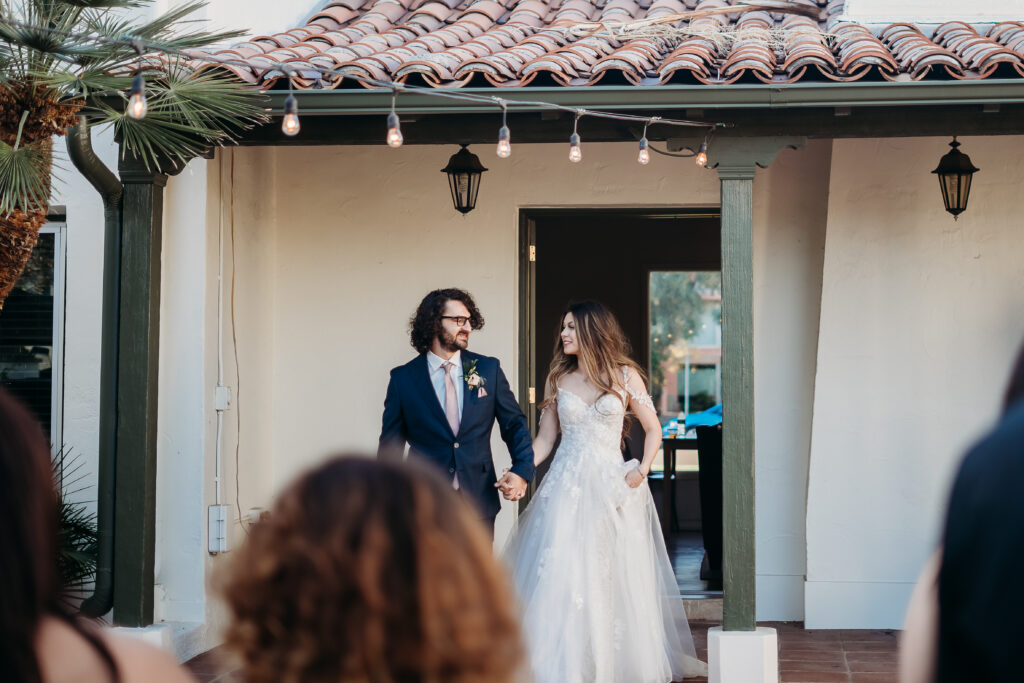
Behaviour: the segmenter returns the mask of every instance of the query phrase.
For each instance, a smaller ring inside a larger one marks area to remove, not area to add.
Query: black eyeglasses
[[[461,316],[446,316],[444,315],[440,318],[452,320],[458,328],[464,326],[467,322],[471,321],[471,317]]]

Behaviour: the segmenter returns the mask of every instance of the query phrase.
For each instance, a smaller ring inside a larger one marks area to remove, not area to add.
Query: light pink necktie
[[[445,374],[445,413],[448,422],[454,435],[458,436],[460,421],[457,398],[455,392],[455,386],[451,374],[453,363],[449,361],[445,361],[441,366]],[[459,488],[457,473],[453,480],[453,486],[456,490]]]
[[[445,412],[447,420],[452,430],[453,434],[458,435],[460,420],[455,386],[450,372],[453,366],[453,362],[447,361],[440,366],[444,369],[445,375]]]

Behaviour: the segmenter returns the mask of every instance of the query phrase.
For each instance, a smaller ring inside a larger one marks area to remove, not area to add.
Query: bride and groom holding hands
[[[536,466],[548,458],[560,434],[561,440],[550,469],[520,518],[518,528],[504,552],[521,603],[523,625],[534,678],[539,683],[662,683],[707,673],[705,664],[698,661],[651,495],[644,481],[660,445],[661,427],[639,367],[629,357],[629,344],[611,313],[597,301],[571,305],[563,316],[546,385],[537,437],[532,440],[529,427],[497,359],[468,351],[469,335],[485,323],[470,294],[457,288],[431,291],[421,302],[411,322],[411,342],[419,355],[392,371],[385,400],[379,454],[400,454],[407,443],[410,455],[435,463],[475,505],[491,530],[500,507],[499,493],[512,502],[523,498]],[[644,459],[623,462],[620,446],[625,428],[634,417],[644,426]],[[498,477],[491,452],[491,434],[495,421],[511,455],[512,465]]]

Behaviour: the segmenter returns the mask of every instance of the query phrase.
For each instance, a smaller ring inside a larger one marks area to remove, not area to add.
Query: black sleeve
[[[396,453],[400,458],[405,447],[406,441],[405,421],[402,414],[401,403],[397,387],[396,370],[392,370],[385,399],[381,430],[378,448],[378,458],[394,458]]]
[[[526,419],[498,362],[496,374],[495,401],[497,418],[501,437],[508,447],[512,461],[511,471],[529,481],[533,479],[534,469],[532,439]]]

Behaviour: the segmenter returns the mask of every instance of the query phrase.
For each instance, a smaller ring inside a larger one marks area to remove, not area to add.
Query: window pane
[[[664,436],[684,436],[685,415],[706,410],[721,401],[721,277],[718,271],[652,271],[649,279],[650,343],[649,372],[653,397],[662,423]],[[696,451],[678,451],[676,458],[676,471],[690,471],[697,469]],[[660,453],[653,470],[663,467]]]
[[[42,233],[24,272],[0,311],[0,383],[31,408],[49,434],[51,429],[52,409],[54,337],[54,259],[56,234]]]

